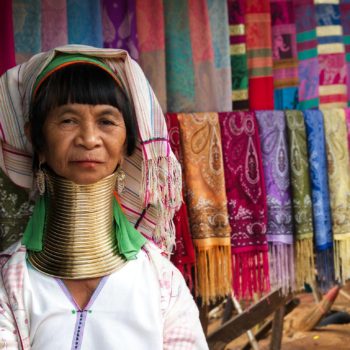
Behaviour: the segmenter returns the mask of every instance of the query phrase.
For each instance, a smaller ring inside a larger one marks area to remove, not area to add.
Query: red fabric
[[[0,75],[10,68],[16,65],[15,58],[14,31],[13,33],[12,5],[12,0],[4,0],[1,2],[0,19]]]
[[[273,78],[271,77],[262,77],[258,78],[249,79],[249,83],[250,105],[250,110],[274,110],[274,102],[273,91],[274,93]]]
[[[193,287],[192,278],[192,272],[195,262],[195,253],[191,236],[187,208],[186,204],[184,202],[179,210],[175,215],[173,221],[174,221],[176,236],[176,245],[173,253],[171,257],[171,260],[176,267],[181,271],[190,289]],[[183,166],[182,155],[180,144],[179,123],[177,118],[177,114],[169,113],[166,116],[168,130],[171,147],[178,160]]]
[[[266,292],[269,288],[268,265],[268,248],[266,232],[267,218],[267,208],[265,184],[257,122],[253,112],[233,112],[229,113],[219,113],[224,163],[226,192],[229,217],[232,232],[231,236],[233,279],[233,287],[235,294],[240,297],[248,294],[252,296],[253,292]]]

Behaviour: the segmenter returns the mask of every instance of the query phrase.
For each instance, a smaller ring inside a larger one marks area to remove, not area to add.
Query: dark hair
[[[131,155],[134,151],[136,146],[137,132],[137,126],[133,107],[125,93],[122,89],[109,73],[94,65],[90,64],[81,64],[77,63],[62,68],[53,73],[41,84],[32,101],[29,112],[30,130],[31,141],[33,146],[34,152],[33,166],[34,170],[38,167],[38,152],[44,149],[45,143],[45,138],[43,134],[43,126],[47,116],[55,108],[70,103],[89,104],[93,105],[104,104],[110,105],[117,108],[122,113],[126,128],[126,151],[127,155]]]

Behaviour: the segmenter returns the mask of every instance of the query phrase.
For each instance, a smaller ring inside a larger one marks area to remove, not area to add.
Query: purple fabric
[[[127,50],[130,53],[131,57],[137,60],[139,56],[136,25],[136,0],[102,0],[103,44],[105,48],[118,48]]]
[[[268,216],[267,237],[269,242],[289,244],[293,244],[292,217],[292,213],[290,189],[289,166],[287,144],[286,125],[283,111],[263,111],[255,113],[258,121],[261,142],[262,156],[264,171],[267,196]]]

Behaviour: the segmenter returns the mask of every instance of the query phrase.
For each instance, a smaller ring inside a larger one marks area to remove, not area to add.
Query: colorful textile
[[[116,74],[122,81],[134,105],[139,134],[138,146],[133,155],[124,159],[123,168],[126,174],[126,188],[120,196],[120,202],[129,221],[143,234],[148,238],[154,240],[167,251],[171,251],[175,238],[171,221],[175,211],[181,205],[181,170],[177,160],[170,149],[166,125],[162,111],[143,73],[136,62],[132,60],[124,50],[98,49],[92,47],[68,45],[52,51],[36,55],[29,61],[12,69],[0,78],[0,121],[3,132],[1,136],[0,166],[15,184],[31,189],[32,179],[31,148],[25,136],[24,126],[32,93],[32,87],[38,75],[57,53],[78,53],[101,58]]]
[[[345,114],[347,130],[347,139],[348,143],[349,157],[350,159],[350,108],[346,108],[345,110]]]
[[[75,0],[67,0],[67,12],[68,34],[68,43],[73,44],[83,44],[98,47],[102,47],[103,45],[101,16],[101,8],[100,1],[90,0],[83,1]]]
[[[246,0],[246,10],[245,14],[246,28],[246,39],[248,63],[249,87],[249,106],[251,110],[274,109],[273,94],[272,49],[271,36],[271,25],[270,4],[270,0]]]
[[[313,218],[316,252],[316,263],[318,283],[322,290],[329,290],[334,284],[334,270],[333,247],[333,239],[330,206],[328,183],[328,176],[324,127],[322,112],[317,110],[308,110],[304,112],[304,118],[307,137],[312,195]]]
[[[268,257],[268,249],[266,233],[267,215],[265,185],[257,123],[253,112],[219,113],[222,141],[227,201],[228,212],[231,229],[232,264],[233,276],[233,291],[239,297],[252,297],[253,293],[261,293],[269,290]]]
[[[192,235],[196,252],[196,292],[205,304],[215,300],[219,297],[223,297],[231,293],[231,265],[230,228],[228,220],[226,196],[219,121],[217,113],[198,113],[196,114],[179,114],[178,116],[184,161],[184,174],[186,185],[186,194]]]
[[[149,81],[162,108],[163,112],[167,111],[166,86],[165,48],[165,35],[163,7],[163,0],[136,0],[136,10],[137,32],[139,51],[139,63]]]
[[[245,110],[249,108],[248,93],[248,75],[247,58],[245,28],[245,0],[227,0],[230,31],[230,55],[231,61],[232,83],[232,94],[233,110]]]
[[[293,0],[294,5],[297,35],[297,45],[299,65],[298,64],[299,86],[299,108],[303,110],[313,108],[317,108],[319,105],[319,81],[318,74],[319,76],[317,53],[316,20],[316,14],[313,0]]]
[[[342,283],[350,277],[350,190],[349,153],[347,139],[347,134],[345,116],[345,111],[342,109],[335,109],[329,110],[327,109],[323,111],[327,151],[329,183],[331,210],[333,227],[332,225],[334,241],[334,250],[335,278]]]
[[[119,338],[112,340],[113,345],[118,341],[122,348],[129,349],[142,348],[145,343],[144,334],[146,328],[148,333],[150,319],[154,320],[153,327],[159,331],[157,343],[154,347],[154,336],[150,340],[151,344],[149,348],[153,349],[176,350],[204,350],[208,349],[198,315],[198,310],[187,288],[181,275],[173,265],[161,255],[160,251],[153,244],[148,243],[141,252],[139,258],[131,262],[122,270],[109,278],[121,278],[118,284],[126,288],[120,295],[113,285],[110,292],[103,290],[108,293],[112,304],[116,299],[119,303],[118,307],[126,309],[114,313],[120,316],[119,332],[109,332],[107,339],[113,333]],[[1,285],[0,296],[1,305],[0,322],[2,342],[10,349],[30,350],[32,342],[31,335],[34,322],[43,317],[46,312],[52,313],[51,302],[49,307],[43,309],[39,306],[35,311],[42,310],[43,313],[37,312],[32,318],[29,306],[34,300],[35,306],[38,299],[37,293],[33,300],[32,292],[39,286],[41,296],[48,290],[39,285],[39,280],[33,281],[32,276],[34,271],[29,272],[26,260],[26,249],[18,244],[0,256]],[[87,317],[93,316],[95,312],[78,312],[75,303],[68,308],[72,319],[57,332],[64,332],[60,335],[56,332],[55,342],[64,336],[64,343],[69,333],[64,331],[66,325],[81,316],[83,324]],[[142,316],[139,303],[130,303],[130,300],[146,300],[150,297],[150,305],[142,309],[149,313]],[[149,283],[148,288],[139,284],[144,283],[145,274]],[[85,337],[93,331],[85,326]],[[52,279],[48,288],[52,289],[52,283],[57,285],[57,280]],[[38,331],[36,333],[37,340],[43,340]],[[56,348],[67,348],[59,343]],[[41,343],[38,343],[41,349],[47,347]],[[60,315],[55,309],[55,318]],[[68,310],[63,310],[63,318]],[[120,332],[125,335],[120,340]],[[104,287],[108,287],[108,278]],[[48,327],[44,321],[43,328]],[[55,327],[49,327],[52,332]],[[105,328],[99,330],[105,332]],[[49,292],[48,298],[52,297]]]
[[[118,48],[127,50],[133,59],[137,60],[139,56],[136,28],[136,0],[102,0],[101,4],[102,8],[103,41],[104,48]]]
[[[8,69],[12,67],[16,64],[15,59],[14,31],[13,25],[12,4],[12,0],[3,0],[1,7],[2,7],[0,15],[0,33],[2,33],[0,37],[0,53],[1,51],[0,60],[0,76]]]
[[[298,111],[286,111],[286,119],[289,144],[289,156],[291,168],[291,179],[293,211],[294,227],[296,246],[295,258],[296,272],[296,288],[302,288],[305,282],[313,284],[315,277],[313,250],[313,234],[312,211],[311,193],[309,171],[307,150],[305,126],[302,112]]]
[[[16,62],[19,63],[26,61],[28,59],[34,54],[41,51],[41,14],[40,10],[41,2],[40,0],[13,0],[13,7],[14,30],[15,38]]]
[[[231,109],[231,93],[229,61],[223,55],[226,50],[228,54],[228,42],[221,43],[218,39],[224,33],[228,33],[228,20],[222,18],[227,11],[226,2],[221,0],[213,2],[204,0],[192,1],[180,0],[176,2],[169,0],[164,0],[166,51],[167,110],[170,112],[219,111]]]
[[[275,109],[296,109],[297,105],[298,83],[298,67],[296,41],[296,32],[293,2],[293,0],[272,0],[270,3],[271,8],[272,30],[273,60],[274,94],[274,105]]]
[[[257,111],[256,116],[259,126],[259,131],[266,189],[268,216],[267,227],[267,238],[269,245],[269,254],[270,278],[272,286],[277,287],[282,287],[282,291],[287,294],[291,290],[295,290],[295,277],[293,235],[292,210],[290,180],[290,175],[286,126],[285,117],[283,111]]]
[[[189,225],[188,210],[185,202],[183,202],[179,210],[175,214],[174,218],[175,232],[175,247],[172,255],[171,260],[183,275],[190,289],[192,289],[192,272],[195,262],[195,253],[194,249]],[[172,150],[182,166],[183,166],[183,157],[181,149],[179,124],[177,114],[167,114],[166,117],[167,124],[170,143]]]
[[[41,13],[42,19],[41,34],[42,50],[45,51],[51,49],[55,47],[64,45],[68,43],[67,30],[67,4],[66,0],[58,0],[54,1],[48,0],[41,0]]]
[[[350,51],[350,20],[349,22],[350,14],[350,1],[348,0],[340,0],[340,12],[341,22],[343,34],[343,41],[345,48],[346,71],[347,81],[347,106],[350,106]]]
[[[345,54],[345,49],[342,36],[343,32],[340,24],[339,1],[323,1],[315,0],[317,24],[316,30],[318,43],[317,47],[319,66],[319,86],[320,108],[325,108],[346,107],[347,103],[346,69]]]

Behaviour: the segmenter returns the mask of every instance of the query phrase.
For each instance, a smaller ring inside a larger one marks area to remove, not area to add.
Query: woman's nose
[[[101,143],[101,139],[100,134],[98,129],[95,125],[91,123],[88,123],[80,126],[79,133],[76,139],[78,145],[84,147],[88,149],[92,149],[99,146]]]

